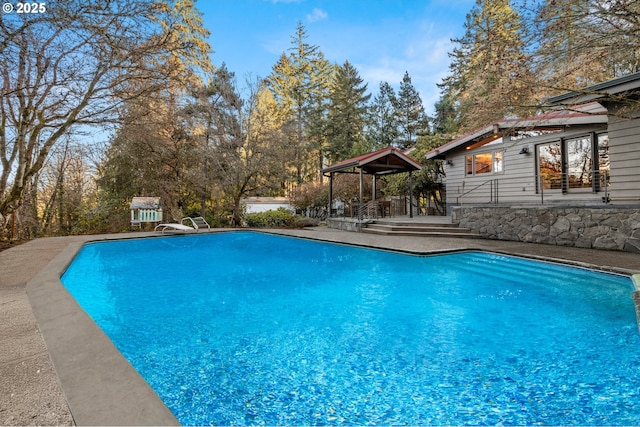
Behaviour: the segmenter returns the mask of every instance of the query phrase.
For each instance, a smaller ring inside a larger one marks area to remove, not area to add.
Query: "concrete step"
[[[375,224],[393,226],[398,226],[435,227],[439,227],[456,228],[460,225],[449,222],[433,221],[435,222],[425,221],[414,221],[404,220],[382,219],[377,219],[370,224]]]
[[[442,232],[416,231],[394,231],[375,229],[368,228],[364,228],[360,231],[364,233],[393,236],[405,236],[428,237],[439,237],[462,238],[483,238],[479,235],[474,233],[465,233],[456,232],[458,233]]]
[[[390,225],[378,223],[369,223],[366,228],[372,229],[392,231],[406,231],[427,232],[431,232],[438,233],[436,232],[451,233],[462,233],[469,232],[469,229],[465,229],[453,226],[446,226],[434,224],[433,225],[425,224],[396,225]]]
[[[365,233],[384,235],[411,236],[436,237],[478,238],[482,238],[482,236],[472,232],[468,229],[459,227],[458,224],[444,223],[415,222],[387,220],[377,220],[367,224],[361,231]]]

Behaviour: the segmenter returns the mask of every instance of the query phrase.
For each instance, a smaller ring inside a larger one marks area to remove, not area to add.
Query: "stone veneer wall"
[[[509,207],[491,206],[471,206],[467,207],[454,207],[452,211],[452,220],[459,225],[490,239],[519,241],[586,248],[606,249],[640,253],[640,208],[608,207],[552,207],[538,206],[534,207],[524,206]]]
[[[360,231],[360,223],[357,219],[347,218],[327,218],[326,223],[328,228],[340,229],[340,230],[357,232]]]

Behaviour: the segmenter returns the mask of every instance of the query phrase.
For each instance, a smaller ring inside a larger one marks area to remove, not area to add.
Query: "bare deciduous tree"
[[[246,100],[240,100],[231,74],[227,74],[218,81],[218,89],[222,94],[223,101],[213,106],[214,116],[212,133],[213,141],[206,154],[211,164],[211,174],[221,193],[225,195],[231,206],[234,223],[239,224],[241,220],[241,199],[246,196],[259,193],[268,193],[284,181],[285,165],[284,153],[279,144],[283,137],[277,116],[277,107],[273,98],[262,82],[249,82],[249,93]]]
[[[105,124],[114,118],[118,108],[122,103],[152,91],[162,90],[168,81],[184,81],[194,78],[193,67],[209,68],[209,46],[204,40],[208,33],[202,26],[202,20],[192,0],[130,1],[71,0],[47,3],[47,10],[39,14],[0,14],[0,76],[2,80],[0,103],[0,219],[15,211],[20,204],[29,179],[40,171],[53,147],[62,136],[79,127]]]

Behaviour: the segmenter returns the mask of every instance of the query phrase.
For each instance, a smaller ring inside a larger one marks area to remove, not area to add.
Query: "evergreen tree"
[[[185,125],[184,116],[172,97],[147,97],[129,101],[120,118],[121,124],[111,140],[104,159],[98,167],[98,184],[101,204],[108,212],[107,217],[121,218],[122,223],[114,225],[118,228],[128,224],[127,206],[132,196],[152,195],[161,197],[166,214],[178,221],[183,215],[183,210],[188,207],[190,198],[197,195],[191,192],[199,178],[193,175],[194,170],[199,171],[199,152]]]
[[[192,131],[199,139],[199,163],[194,164],[192,169],[199,178],[196,182],[203,186],[203,198],[201,206],[203,217],[205,204],[215,204],[231,214],[235,225],[241,222],[241,201],[243,197],[251,195],[278,194],[282,182],[281,175],[284,168],[283,152],[278,144],[282,137],[283,117],[271,91],[266,88],[264,82],[249,82],[249,96],[245,99],[241,98],[234,77],[234,73],[228,71],[224,64],[213,75],[209,83],[195,103],[187,108],[192,119]]]
[[[193,101],[185,106],[184,111],[185,115],[188,119],[191,133],[198,142],[202,161],[200,172],[202,176],[198,181],[198,187],[200,194],[200,216],[206,216],[206,206],[211,199],[216,175],[213,172],[211,154],[213,149],[220,139],[218,134],[226,117],[230,117],[229,112],[229,106],[242,104],[240,98],[235,94],[234,81],[234,74],[228,70],[224,62],[212,75],[207,85],[198,87],[193,90]],[[194,171],[199,165],[194,165]]]
[[[393,145],[396,141],[399,135],[398,130],[399,125],[395,113],[396,95],[394,89],[386,82],[381,82],[379,86],[379,91],[368,108],[366,138],[367,146],[367,150],[376,150]]]
[[[405,149],[412,147],[419,135],[429,133],[428,119],[425,113],[421,98],[418,92],[412,84],[409,74],[405,72],[402,82],[400,84],[400,90],[395,100],[395,114],[398,126],[399,133],[397,142],[398,148]]]
[[[293,180],[300,184],[316,174],[318,163],[312,162],[313,156],[317,159],[322,159],[324,142],[323,137],[323,121],[326,115],[326,100],[329,88],[331,74],[333,70],[329,63],[316,45],[311,45],[306,42],[307,36],[306,30],[300,22],[296,30],[296,34],[292,38],[292,45],[289,56],[283,53],[274,67],[268,79],[269,86],[287,118],[287,127],[290,131],[286,143],[290,146],[291,160],[290,165],[294,173]]]
[[[510,116],[524,114],[534,103],[532,97],[533,75],[528,68],[529,59],[525,52],[525,45],[522,39],[522,26],[520,17],[510,5],[508,0],[477,0],[476,4],[467,17],[464,25],[466,32],[462,38],[453,40],[457,45],[451,55],[450,75],[443,80],[442,88],[455,102],[459,122],[465,130],[473,129],[495,120]]]
[[[433,119],[433,128],[434,134],[445,135],[452,135],[456,133],[460,127],[456,110],[456,104],[448,92],[443,92],[435,106],[435,116]]]
[[[344,66],[338,67],[331,89],[329,97],[330,101],[328,120],[328,148],[327,152],[330,162],[336,162],[357,154],[361,154],[364,148],[364,137],[363,132],[368,101],[371,95],[366,93],[367,86],[349,61],[345,61]]]

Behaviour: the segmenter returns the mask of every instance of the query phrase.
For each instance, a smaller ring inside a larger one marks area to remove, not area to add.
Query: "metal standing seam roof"
[[[399,173],[417,170],[421,170],[422,166],[400,150],[394,147],[388,147],[383,149],[358,156],[333,164],[321,170],[322,174],[344,171],[348,169],[357,168],[362,169],[364,173],[380,175]]]

